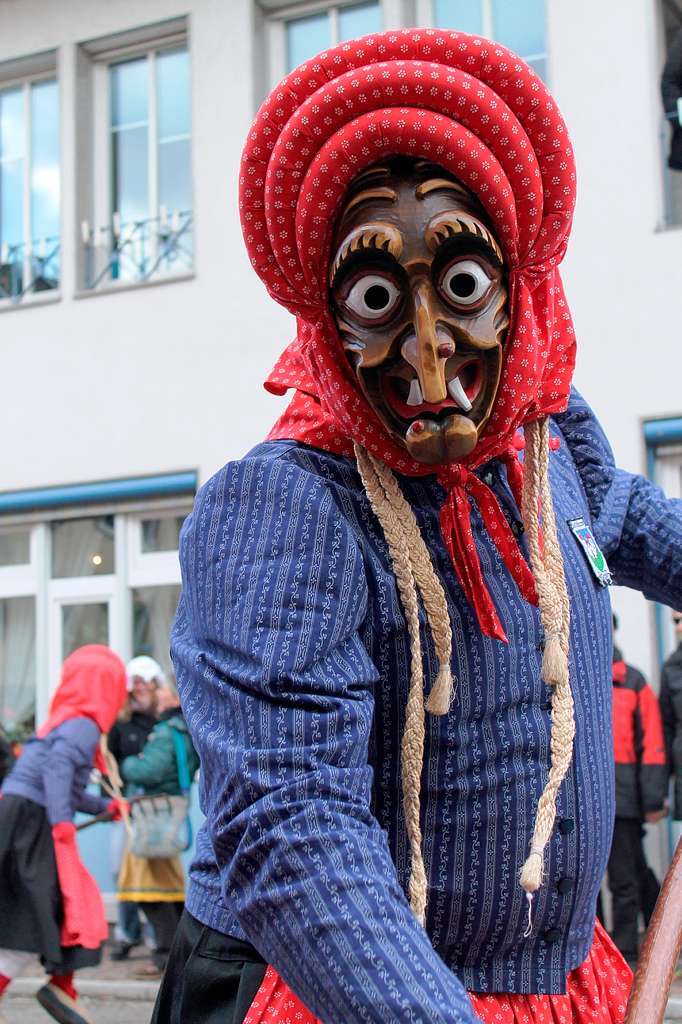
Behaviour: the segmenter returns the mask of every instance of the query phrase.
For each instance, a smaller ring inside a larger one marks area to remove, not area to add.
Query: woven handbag
[[[132,802],[130,815],[132,831],[129,849],[134,856],[148,858],[163,858],[174,857],[191,847],[193,837],[189,811],[189,794],[191,782],[187,761],[187,751],[182,738],[174,729],[172,733],[180,786],[183,795],[166,795],[142,796]]]

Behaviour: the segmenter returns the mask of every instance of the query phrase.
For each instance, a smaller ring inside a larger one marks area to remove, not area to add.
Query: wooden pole
[[[673,859],[667,873],[647,932],[635,975],[624,1024],[663,1024],[671,984],[682,946],[682,841],[677,846]]]

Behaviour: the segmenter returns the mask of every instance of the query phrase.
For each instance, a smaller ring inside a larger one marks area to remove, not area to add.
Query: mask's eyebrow
[[[331,264],[329,277],[331,283],[345,260],[353,254],[361,250],[374,249],[380,252],[388,253],[398,260],[402,253],[404,245],[403,237],[398,228],[391,224],[382,222],[376,222],[358,226],[349,233],[341,243]]]
[[[433,217],[426,227],[424,237],[428,247],[433,253],[445,241],[458,235],[471,235],[485,242],[502,266],[505,262],[499,244],[487,227],[472,215],[459,211],[445,211]]]
[[[435,191],[442,191],[446,190],[452,192],[459,199],[464,199],[470,205],[472,201],[472,195],[466,187],[457,182],[450,179],[439,177],[430,178],[418,185],[415,190],[416,199],[423,199],[428,195]]]
[[[392,189],[386,186],[369,188],[364,189],[356,194],[344,208],[343,212],[344,218],[351,211],[363,203],[372,200],[386,200],[390,202],[396,202],[397,198],[396,192]]]

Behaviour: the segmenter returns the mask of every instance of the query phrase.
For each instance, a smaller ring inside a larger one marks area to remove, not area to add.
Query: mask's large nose
[[[401,348],[402,357],[417,371],[423,402],[438,403],[444,401],[448,396],[445,374],[446,359],[455,353],[455,344],[449,332],[443,327],[437,325],[438,301],[430,280],[420,280],[413,289],[415,313],[414,318],[414,329],[405,340]]]

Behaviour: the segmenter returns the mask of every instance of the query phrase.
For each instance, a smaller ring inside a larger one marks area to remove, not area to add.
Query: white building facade
[[[177,533],[197,487],[227,460],[240,456],[263,437],[281,407],[260,384],[294,329],[293,320],[268,298],[245,258],[238,221],[237,186],[240,149],[259,101],[287,69],[326,45],[385,27],[441,25],[493,36],[523,54],[547,80],[567,120],[576,147],[580,197],[564,277],[580,343],[576,383],[597,411],[622,467],[656,476],[675,495],[681,490],[682,402],[677,301],[682,292],[682,232],[669,222],[659,82],[667,38],[677,25],[674,4],[648,0],[406,0],[337,1],[219,0],[4,0],[0,5],[0,318],[2,459],[0,473],[0,723],[18,736],[43,715],[63,657],[84,642],[109,642],[124,658],[149,652],[169,668],[168,633],[179,591]],[[637,594],[613,592],[626,656],[657,680],[659,658],[672,644],[668,612],[656,612]]]

